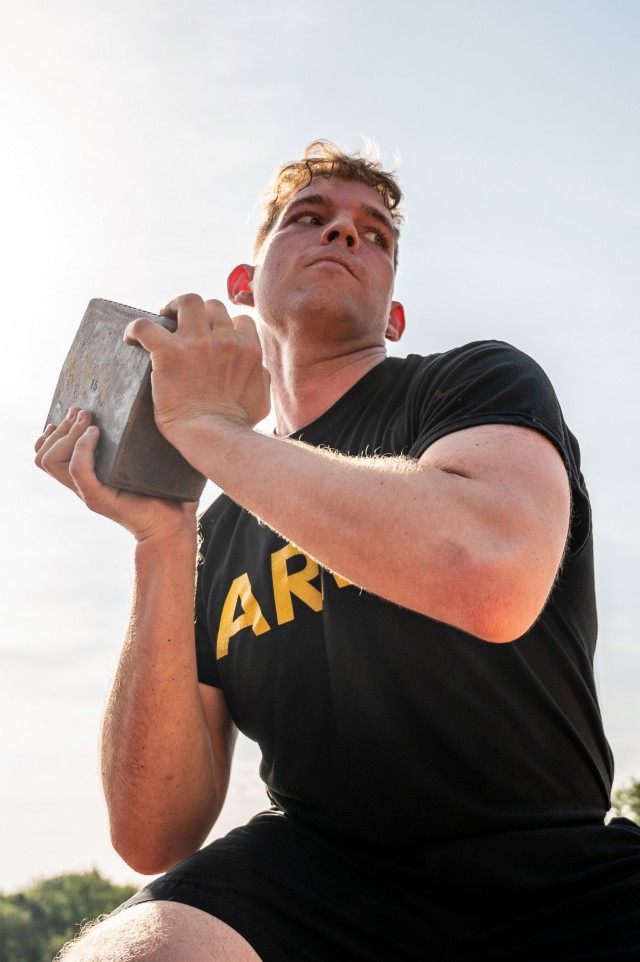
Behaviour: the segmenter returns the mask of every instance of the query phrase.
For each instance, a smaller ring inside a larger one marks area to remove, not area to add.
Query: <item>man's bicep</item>
[[[540,458],[541,473],[555,477],[568,492],[569,483],[565,466],[561,454],[547,436],[532,428],[511,424],[490,423],[455,431],[439,439],[426,448],[419,461],[471,477],[488,477],[497,470],[503,475],[506,471],[516,479],[521,475],[527,476]]]
[[[560,526],[568,524],[570,497],[570,486],[566,468],[558,449],[546,436],[530,428],[506,424],[487,424],[458,431],[437,440],[421,455],[420,463],[451,473],[489,484],[497,491],[511,491],[515,501],[522,497],[531,499],[533,503],[544,504],[550,513],[557,513]]]
[[[483,537],[495,539],[496,548],[508,559],[505,582],[521,616],[515,620],[526,630],[539,614],[552,587],[565,550],[569,526],[571,499],[569,478],[563,459],[555,445],[544,435],[534,430],[514,425],[488,424],[459,431],[439,439],[426,450],[419,463],[469,480],[478,512],[487,519]]]

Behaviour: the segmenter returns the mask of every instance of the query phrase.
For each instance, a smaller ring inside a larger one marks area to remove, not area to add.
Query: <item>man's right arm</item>
[[[145,541],[136,546],[135,581],[130,625],[105,713],[101,748],[103,784],[110,817],[111,836],[115,849],[136,870],[148,875],[163,871],[200,848],[218,815],[227,790],[235,733],[221,690],[198,685],[195,658],[193,610],[195,539],[173,537],[169,541]]]
[[[114,847],[131,867],[144,874],[160,873],[201,846],[220,811],[227,790],[235,732],[221,691],[198,683],[194,639],[194,593],[197,546],[195,506],[156,500],[110,489],[99,482],[93,471],[93,456],[98,434],[89,428],[90,415],[73,413],[62,425],[47,431],[36,445],[36,464],[74,491],[94,510],[118,522],[131,531],[136,539],[134,594],[129,628],[106,709],[102,737],[102,772]]]

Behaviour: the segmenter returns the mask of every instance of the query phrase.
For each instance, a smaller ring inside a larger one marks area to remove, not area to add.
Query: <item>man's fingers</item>
[[[105,486],[98,480],[95,474],[95,453],[99,438],[99,429],[93,425],[85,424],[84,429],[74,445],[69,462],[69,474],[79,494],[87,504],[95,510],[96,502],[102,499]]]
[[[205,301],[197,294],[185,294],[174,299],[161,309],[160,315],[177,320],[177,333],[183,335],[201,335],[212,330],[226,330],[233,331],[233,323],[222,301],[212,299]],[[166,344],[173,333],[148,318],[141,317],[127,325],[123,338],[128,345],[138,344],[151,353]]]
[[[35,444],[36,458],[36,464],[42,468],[42,459],[46,456],[53,446],[67,437],[72,430],[76,422],[80,409],[77,407],[71,407],[63,421],[58,425],[48,424],[43,433],[37,440]]]
[[[123,339],[125,343],[132,346],[136,345],[140,345],[149,352],[157,349],[163,345],[171,335],[165,328],[148,318],[141,317],[129,323],[125,329]]]
[[[192,331],[196,332],[210,328],[210,324],[205,301],[197,294],[190,293],[181,295],[173,300],[160,311],[160,315],[177,320],[178,327],[183,332]]]
[[[250,343],[260,346],[260,342],[255,322],[251,316],[247,315],[238,315],[233,318],[233,326],[238,336]]]
[[[211,329],[216,330],[225,330],[232,333],[234,329],[234,324],[225,306],[220,300],[214,299],[207,299],[204,303],[208,323]]]
[[[92,428],[90,435],[84,442],[82,440],[91,423],[91,413],[73,408],[63,422],[51,431],[49,426],[36,444],[36,463],[38,467],[67,487],[78,492],[78,484],[71,470],[71,463],[79,444],[81,453],[85,450],[86,463],[90,465],[90,471],[93,475],[93,453],[98,440],[99,432],[97,428]],[[90,450],[90,457],[87,456],[86,450]]]
[[[42,469],[77,494],[94,510],[99,510],[98,506],[104,501],[105,486],[97,478],[94,471],[96,449],[100,433],[98,427],[91,424],[91,412],[75,409],[78,413],[69,426],[67,419],[48,437],[48,445],[36,459]]]
[[[42,435],[36,440],[34,448],[35,452],[39,453],[46,441],[54,432],[57,426],[53,424],[49,424],[45,429]]]
[[[192,309],[196,310],[200,307],[204,307],[204,301],[199,295],[191,293],[180,295],[172,300],[164,307],[159,312],[161,316],[170,317],[178,320],[179,314],[186,310]]]
[[[203,300],[198,294],[184,294],[174,299],[160,311],[160,315],[177,320],[179,329],[196,331],[206,325],[208,329],[218,328],[222,329],[226,328],[233,329],[232,321],[223,302],[217,299],[211,299]]]

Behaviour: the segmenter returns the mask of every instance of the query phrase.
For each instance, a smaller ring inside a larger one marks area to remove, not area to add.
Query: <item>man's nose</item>
[[[324,245],[334,243],[343,244],[349,249],[355,252],[359,246],[359,236],[352,220],[345,216],[339,216],[334,218],[326,224],[322,236],[322,242]]]

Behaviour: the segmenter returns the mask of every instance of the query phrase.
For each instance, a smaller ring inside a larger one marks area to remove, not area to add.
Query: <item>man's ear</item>
[[[403,305],[397,301],[392,301],[387,328],[385,334],[386,339],[393,341],[399,341],[405,329],[405,315]]]
[[[246,264],[241,264],[234,268],[229,275],[227,281],[227,290],[229,299],[233,304],[254,307],[254,300],[252,286],[254,271],[254,267]]]

